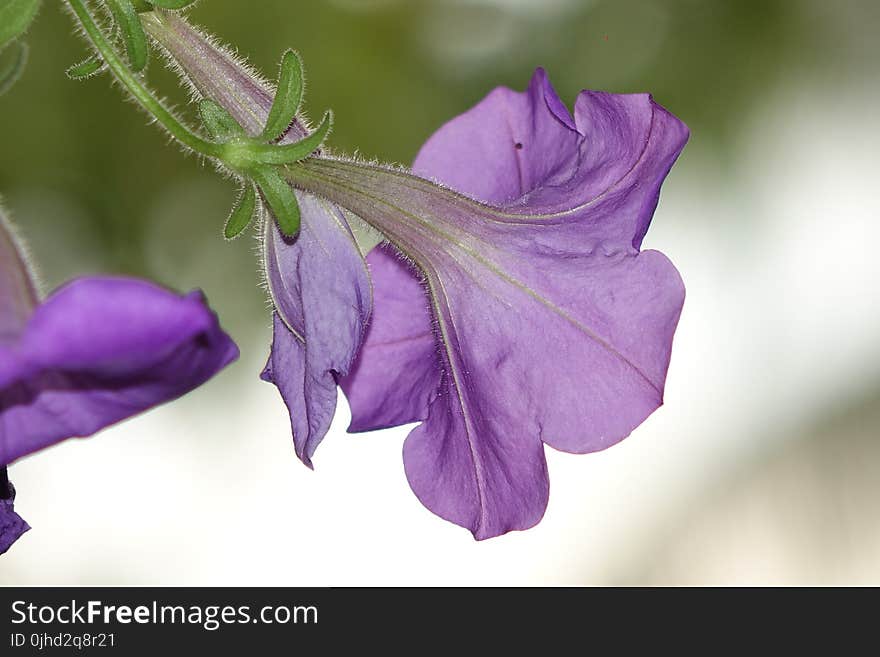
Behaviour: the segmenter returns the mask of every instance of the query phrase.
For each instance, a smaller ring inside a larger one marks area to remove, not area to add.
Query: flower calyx
[[[243,181],[239,198],[226,223],[223,235],[230,240],[242,232],[261,209],[257,197],[262,196],[274,215],[283,234],[291,238],[298,232],[300,224],[300,209],[293,190],[283,174],[282,168],[307,158],[320,148],[329,134],[332,124],[332,112],[328,110],[319,125],[310,135],[294,143],[277,143],[293,122],[301,107],[303,96],[303,75],[301,59],[290,49],[283,55],[277,89],[264,129],[257,137],[251,137],[225,109],[211,99],[203,99],[198,106],[203,126],[213,141],[220,146],[217,159]]]

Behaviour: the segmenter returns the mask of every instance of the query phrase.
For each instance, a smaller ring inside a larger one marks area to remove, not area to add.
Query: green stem
[[[107,40],[89,12],[82,0],[67,0],[68,3],[95,47],[113,73],[144,109],[150,114],[180,143],[196,152],[209,157],[222,158],[221,148],[217,145],[201,138],[180,122],[143,84],[122,60]]]

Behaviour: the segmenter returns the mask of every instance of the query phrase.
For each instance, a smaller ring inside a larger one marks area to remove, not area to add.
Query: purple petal
[[[265,269],[275,311],[273,347],[262,379],[276,384],[289,410],[296,453],[307,466],[329,427],[336,406],[336,376],[347,374],[362,340],[371,306],[370,283],[364,261],[345,216],[335,204],[297,191],[301,214],[301,231],[292,241],[283,237],[271,216],[264,229]],[[147,30],[180,66],[183,75],[202,96],[210,98],[225,108],[252,137],[262,132],[274,98],[269,86],[239,60],[188,24],[182,17],[169,13],[156,14],[145,20]],[[306,125],[297,117],[281,140],[282,144],[297,141],[308,133]]]
[[[427,293],[412,270],[389,245],[380,245],[366,257],[373,285],[373,315],[355,366],[347,377],[341,377],[339,382],[349,401],[352,417],[349,432],[368,431],[426,419],[430,402],[435,395],[439,384],[439,364]]]
[[[558,191],[562,195],[571,191],[578,212],[590,223],[598,223],[596,207],[600,205],[609,213],[614,212],[615,222],[597,226],[607,241],[629,241],[634,248],[639,248],[649,226],[658,202],[661,185],[690,137],[685,124],[655,102],[649,94],[618,95],[602,92],[583,91],[578,97],[575,107],[575,117],[578,128],[584,136],[581,161],[577,174]],[[571,207],[571,202],[549,193],[529,200],[529,204],[548,212]]]
[[[288,328],[278,314],[273,313],[273,339],[269,358],[261,375],[262,379],[276,385],[288,410],[296,454],[308,467],[313,468],[311,457],[330,426],[335,409],[337,395],[331,371],[325,370],[317,378],[309,376],[306,361],[307,356],[304,342]]]
[[[550,445],[571,452],[591,452],[607,447],[625,437],[661,404],[672,339],[684,299],[684,289],[677,271],[662,254],[650,251],[637,255],[623,251],[586,254],[579,257],[543,254],[530,261],[492,262],[493,267],[503,267],[504,276],[493,277],[489,264],[475,265],[462,275],[450,267],[442,281],[468,386],[522,414],[509,428],[533,421],[536,434]],[[472,277],[482,281],[480,288],[474,289]]]
[[[67,438],[88,436],[107,426],[169,400],[174,399],[199,386],[238,356],[238,349],[223,331],[198,291],[182,297],[145,281],[117,278],[81,278],[62,287],[37,308],[17,344],[0,348],[0,464],[5,464]]]
[[[9,484],[9,491],[4,491],[0,490],[0,494],[7,493],[4,495],[0,495],[0,555],[4,554],[22,535],[30,529],[29,525],[15,512],[14,507],[15,491],[11,484]]]
[[[371,307],[371,291],[366,266],[341,211],[333,204],[309,195],[299,195],[302,212],[301,232],[293,241],[282,235],[273,221],[265,222],[265,265],[268,283],[276,309],[273,346],[263,377],[277,386],[290,412],[295,449],[299,458],[311,468],[311,458],[330,426],[337,400],[336,375],[348,374],[362,340]]]
[[[439,180],[453,189],[479,200],[495,204],[502,204],[518,199],[538,186],[550,183],[558,176],[570,176],[570,171],[576,164],[581,137],[568,111],[560,100],[542,69],[537,69],[525,94],[501,87],[497,88],[475,107],[444,125],[423,145],[413,165],[416,175]]]
[[[508,360],[518,347],[497,334],[497,330],[510,322],[503,304],[481,295],[465,273],[430,282],[443,289],[435,297],[438,301],[438,331],[441,337],[442,380],[437,395],[431,404],[427,420],[411,432],[404,446],[404,463],[409,484],[422,503],[439,516],[469,529],[478,540],[534,526],[543,516],[549,493],[549,483],[535,404],[518,392],[510,395],[509,377],[520,373],[508,370]],[[484,323],[479,327],[468,322]]]
[[[559,245],[583,235],[578,232],[586,228],[601,240],[640,247],[658,200],[660,187],[690,135],[685,125],[652,100],[649,94],[620,95],[584,90],[576,100],[574,125],[541,68],[537,70],[525,94],[499,87],[478,105],[440,128],[423,146],[413,167],[416,174],[439,181],[473,198],[496,204],[506,204],[509,212],[529,220],[569,224],[576,231],[558,231]],[[614,222],[598,220],[613,213]]]
[[[444,375],[439,394],[431,405],[428,419],[409,434],[404,446],[404,460],[407,478],[414,492],[422,503],[440,517],[467,528],[480,540],[500,535],[510,531],[530,528],[539,522],[546,508],[549,492],[549,482],[542,444],[529,429],[529,424],[504,423],[517,419],[505,415],[492,398],[483,398],[454,383],[451,375]]]

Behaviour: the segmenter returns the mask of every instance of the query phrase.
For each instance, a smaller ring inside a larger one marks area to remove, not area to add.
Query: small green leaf
[[[289,164],[306,158],[321,146],[326,139],[332,126],[332,112],[328,110],[325,114],[320,125],[314,132],[302,140],[293,144],[275,145],[254,145],[253,150],[256,160],[265,164]]]
[[[286,236],[293,237],[299,231],[300,223],[300,209],[294,191],[287,181],[278,171],[271,167],[259,167],[251,173],[276,219],[281,232]]]
[[[122,37],[128,57],[130,67],[135,72],[140,72],[146,67],[149,54],[149,48],[146,35],[141,24],[138,14],[130,0],[107,0],[108,5]]]
[[[299,55],[292,50],[288,50],[283,55],[276,94],[264,129],[260,136],[260,140],[267,142],[273,141],[282,135],[291,124],[301,105],[303,94],[303,74],[302,63]]]
[[[150,4],[163,9],[176,10],[183,9],[193,4],[197,0],[147,0]]]
[[[23,34],[35,17],[40,5],[40,0],[0,0],[0,50],[10,42]]]
[[[0,63],[0,96],[6,93],[15,83],[19,79],[27,61],[28,53],[28,46],[23,42],[17,42],[11,47],[15,50],[10,57],[9,53],[4,53],[3,60],[9,59],[6,63]]]
[[[199,104],[199,111],[203,125],[209,134],[217,141],[227,141],[233,138],[244,135],[244,130],[226,110],[215,102],[209,99],[203,99]]]
[[[76,80],[83,80],[91,77],[105,70],[105,66],[103,60],[95,54],[78,63],[73,65],[66,70],[66,75],[70,78]]]
[[[253,184],[247,183],[241,191],[238,199],[226,223],[224,230],[224,235],[226,239],[230,240],[234,238],[238,235],[249,225],[257,210],[257,198],[255,189]]]

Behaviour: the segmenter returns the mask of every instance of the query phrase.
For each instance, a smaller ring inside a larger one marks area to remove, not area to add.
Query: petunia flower
[[[368,255],[374,290],[374,316],[354,371],[341,382],[351,404],[353,432],[422,420],[404,444],[404,462],[409,483],[420,500],[437,515],[470,529],[478,540],[533,526],[544,515],[549,487],[543,444],[568,452],[585,453],[605,449],[627,436],[662,403],[672,341],[685,295],[679,273],[663,254],[639,250],[657,204],[661,183],[689,137],[685,126],[646,95],[622,95],[585,91],[578,96],[573,118],[539,68],[525,93],[498,88],[476,107],[442,127],[422,148],[411,172],[318,157],[290,168],[295,185],[330,198],[377,227],[390,241]]]
[[[300,234],[287,238],[265,210],[262,225],[262,250],[265,278],[273,307],[273,345],[262,379],[276,384],[289,411],[296,455],[311,468],[311,457],[328,430],[337,405],[336,377],[349,372],[362,340],[371,311],[371,289],[366,265],[346,216],[337,205],[308,193],[296,192],[301,214]],[[199,97],[210,99],[222,106],[251,137],[261,134],[273,105],[273,92],[268,84],[219,44],[188,24],[182,16],[173,13],[155,12],[142,16],[145,27],[176,65]],[[294,143],[308,134],[308,127],[297,117],[278,143]]]
[[[6,466],[27,455],[71,437],[87,437],[112,424],[180,396],[202,384],[239,356],[237,347],[219,325],[200,292],[180,296],[147,281],[110,277],[83,277],[67,283],[40,302],[30,272],[8,224],[0,212],[0,473],[0,554],[28,528],[13,510],[14,491],[6,477]]]
[[[347,209],[380,231],[388,240],[367,256],[374,288],[373,309],[365,340],[352,372],[336,370],[352,409],[352,432],[421,421],[404,443],[404,462],[409,483],[420,500],[437,515],[469,529],[479,540],[535,525],[544,513],[550,491],[543,444],[568,452],[585,453],[604,449],[623,439],[661,405],[673,338],[685,295],[679,273],[662,253],[639,250],[658,201],[661,184],[688,138],[687,127],[644,94],[624,95],[583,91],[571,115],[540,68],[524,94],[499,87],[476,107],[441,128],[422,149],[412,171],[319,154],[284,169],[294,187]],[[183,21],[153,33],[192,79],[225,78],[213,88],[195,84],[241,121],[264,110],[267,102],[241,66],[215,64],[209,41],[187,50],[172,43],[186,29]],[[300,285],[297,269],[281,266],[274,281],[296,287]],[[314,334],[335,336],[332,322],[315,323]],[[351,280],[350,269],[337,263],[339,285]],[[271,366],[272,380],[282,382],[292,373]]]

